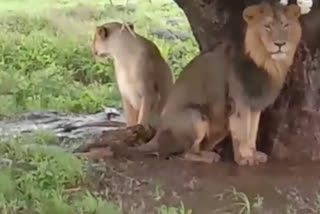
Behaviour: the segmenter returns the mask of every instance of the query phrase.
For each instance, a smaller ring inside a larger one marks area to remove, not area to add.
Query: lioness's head
[[[96,27],[92,46],[92,50],[93,54],[95,57],[104,58],[108,58],[117,47],[120,44],[114,44],[117,43],[120,39],[121,41],[120,37],[124,36],[124,32],[128,31],[128,29],[122,24],[118,22],[110,22]],[[131,31],[135,30],[134,29],[133,24],[127,24]]]
[[[295,51],[301,39],[301,26],[298,19],[300,15],[300,8],[296,5],[285,6],[278,4],[260,3],[262,4],[247,7],[243,12],[243,17],[247,24],[245,35],[245,52],[257,63],[264,63],[261,61],[267,60],[282,61],[290,63],[291,65]]]

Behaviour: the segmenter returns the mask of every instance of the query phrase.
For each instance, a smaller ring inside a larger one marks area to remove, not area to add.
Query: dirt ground
[[[169,206],[180,206],[182,201],[186,208],[192,209],[192,214],[233,213],[238,213],[241,208],[246,209],[240,203],[248,204],[252,207],[256,206],[256,209],[241,213],[268,213],[272,214],[295,213],[320,213],[319,183],[320,169],[318,163],[308,163],[297,165],[286,163],[271,162],[267,164],[255,167],[240,167],[231,162],[211,164],[197,163],[175,159],[169,160],[161,160],[154,158],[148,158],[141,160],[130,161],[121,159],[106,160],[106,162],[93,165],[98,170],[99,180],[96,187],[99,193],[109,199],[118,201],[126,213],[135,214],[155,213],[155,208],[165,204]],[[227,190],[231,190],[233,186],[237,192],[228,197]],[[253,205],[256,195],[261,200]]]
[[[121,158],[107,160],[88,164],[89,170],[93,173],[92,186],[95,193],[104,197],[109,200],[119,202],[123,209],[125,214],[157,214],[156,209],[162,205],[180,207],[182,202],[186,208],[192,209],[192,214],[240,214],[320,214],[320,166],[318,162],[295,164],[291,163],[270,161],[266,164],[254,167],[239,167],[227,158],[224,162],[209,164],[192,162],[180,160],[175,157],[170,160],[164,160],[150,157],[132,161]],[[91,121],[101,121],[105,118],[103,114],[84,116],[68,116],[55,113],[42,113],[38,115],[33,113],[24,117],[23,121],[5,121],[0,124],[2,131],[1,136],[5,136],[16,130],[23,132],[32,132],[35,127],[41,128],[58,133],[62,139],[73,139],[78,136],[86,136],[93,133],[101,133],[100,127],[82,126]],[[71,150],[70,145],[78,147],[80,143],[72,144],[73,140],[62,144]],[[169,214],[191,214],[174,212]],[[239,212],[242,208],[244,212]]]

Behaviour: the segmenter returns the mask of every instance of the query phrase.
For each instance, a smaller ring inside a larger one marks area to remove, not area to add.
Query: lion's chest
[[[243,60],[239,62],[241,63],[237,72],[238,77],[242,84],[244,92],[249,96],[253,98],[257,98],[263,96],[265,93],[265,89],[268,88],[269,84],[269,76],[267,72],[263,69],[257,67],[252,61],[248,60]]]
[[[233,71],[231,75],[230,90],[231,96],[238,97],[244,102],[249,105],[253,108],[257,110],[263,110],[274,102],[278,95],[281,89],[279,86],[274,84],[273,80],[266,70],[257,66],[252,60],[245,58],[237,59],[236,64]]]

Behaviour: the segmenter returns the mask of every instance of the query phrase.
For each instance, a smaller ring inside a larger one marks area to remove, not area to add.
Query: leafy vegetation
[[[0,152],[2,155],[2,166],[0,170],[0,210],[2,214],[29,213],[49,214],[54,213],[68,214],[73,213],[89,213],[104,213],[115,214],[120,212],[119,207],[112,203],[107,202],[98,197],[94,196],[85,188],[86,174],[84,170],[82,161],[69,153],[53,145],[58,141],[48,133],[38,133],[31,136],[17,137],[0,142]]]
[[[175,75],[179,74],[182,68],[197,52],[197,46],[190,32],[190,28],[181,10],[171,1],[163,0],[150,2],[142,0],[130,1],[106,1],[70,0],[57,1],[49,0],[37,0],[15,1],[0,0],[0,36],[0,115],[9,116],[20,112],[45,109],[53,109],[65,112],[96,112],[102,109],[102,105],[120,107],[118,91],[114,80],[113,65],[109,62],[98,62],[93,59],[90,50],[92,35],[95,25],[110,21],[133,22],[138,33],[142,34],[156,43],[162,54],[169,63]],[[174,38],[176,35],[182,39]]]

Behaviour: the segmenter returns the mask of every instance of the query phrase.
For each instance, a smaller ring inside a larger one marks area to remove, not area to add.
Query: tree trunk
[[[293,161],[312,160],[320,160],[320,95],[320,15],[319,0],[314,0],[314,5],[310,13],[301,17],[301,21],[303,26],[303,40],[300,45],[297,52],[294,64],[289,72],[286,83],[281,94],[273,106],[269,107],[262,115],[259,130],[258,148],[276,159],[284,159]],[[236,35],[240,35],[243,28],[242,15],[242,10],[250,4],[257,3],[262,0],[175,0],[178,5],[183,9],[191,25],[192,30],[197,41],[201,52],[208,50],[222,37],[229,33]]]

